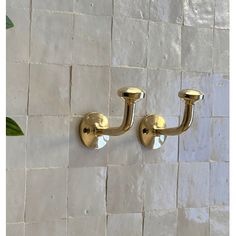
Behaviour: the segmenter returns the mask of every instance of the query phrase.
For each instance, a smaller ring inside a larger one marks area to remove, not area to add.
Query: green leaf
[[[8,117],[6,117],[6,135],[9,136],[20,136],[25,134],[23,132],[17,123],[12,119]]]
[[[14,27],[14,24],[13,23],[7,15],[6,18],[6,29],[8,29]]]

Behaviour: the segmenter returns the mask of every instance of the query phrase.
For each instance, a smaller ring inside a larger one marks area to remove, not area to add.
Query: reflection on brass
[[[121,135],[126,132],[132,127],[134,119],[135,103],[145,97],[145,92],[138,88],[129,87],[125,87],[118,90],[118,95],[125,100],[125,106],[123,119],[122,124],[118,127],[109,127],[109,123],[107,117],[101,113],[93,112],[86,114],[82,120],[80,124],[79,131],[80,136],[83,143],[86,147],[93,149],[100,149],[104,147],[109,140],[109,136],[117,136]]]
[[[164,143],[167,137],[168,136],[179,135],[188,129],[191,125],[193,120],[194,110],[194,103],[204,98],[204,94],[197,90],[188,89],[184,89],[179,92],[179,97],[185,99],[185,106],[183,119],[181,123],[178,127],[170,128],[166,128],[165,118],[157,115],[148,115],[143,118],[140,124],[139,131],[139,136],[142,144],[146,147],[152,149],[157,149],[161,147]]]

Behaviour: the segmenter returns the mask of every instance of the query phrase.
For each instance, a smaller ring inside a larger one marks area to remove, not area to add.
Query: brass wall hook
[[[181,99],[182,97],[185,101],[185,106],[183,119],[181,124],[177,127],[170,128],[166,128],[166,123],[164,118],[160,116],[156,115],[148,115],[143,118],[140,124],[139,131],[139,136],[142,144],[146,147],[152,149],[157,149],[161,147],[164,143],[167,137],[168,136],[179,135],[188,129],[191,125],[193,119],[194,113],[194,103],[204,98],[204,94],[197,90],[187,89],[179,91],[178,95]]]
[[[82,142],[86,147],[93,149],[100,149],[104,147],[109,140],[109,136],[117,136],[121,135],[126,132],[132,127],[134,119],[135,103],[145,97],[145,93],[142,89],[131,87],[126,87],[118,90],[118,95],[125,100],[125,106],[123,119],[122,124],[118,127],[109,127],[109,123],[107,117],[101,113],[93,112],[86,114],[82,120],[80,124],[79,131]]]

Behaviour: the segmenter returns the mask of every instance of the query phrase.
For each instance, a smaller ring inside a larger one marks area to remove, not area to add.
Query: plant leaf
[[[8,29],[14,27],[14,24],[13,23],[7,15],[6,18],[6,29]]]
[[[23,132],[17,123],[12,119],[8,117],[6,117],[6,135],[9,136],[20,136],[25,134]]]

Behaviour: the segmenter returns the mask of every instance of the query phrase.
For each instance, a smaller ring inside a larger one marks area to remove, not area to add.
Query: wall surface
[[[228,209],[229,199],[228,176],[229,168],[228,145],[229,107],[228,103],[229,71],[229,8],[228,0],[63,0],[7,0],[7,15],[15,22],[15,27],[7,31],[7,114],[17,120],[25,132],[25,137],[7,137],[7,236],[180,236],[228,236]],[[77,137],[77,128],[81,117],[87,112],[96,111],[109,115],[110,125],[120,124],[124,105],[115,92],[122,86],[136,86],[145,89],[147,93],[146,99],[138,103],[134,127],[123,136],[111,138],[109,145],[99,151],[91,151],[83,147]],[[191,129],[179,137],[169,137],[161,149],[152,151],[141,147],[136,134],[139,121],[145,114],[156,113],[166,117],[168,126],[176,126],[180,120],[184,105],[177,96],[179,89],[188,87],[202,90],[206,94],[205,101],[196,105],[196,118]]]

